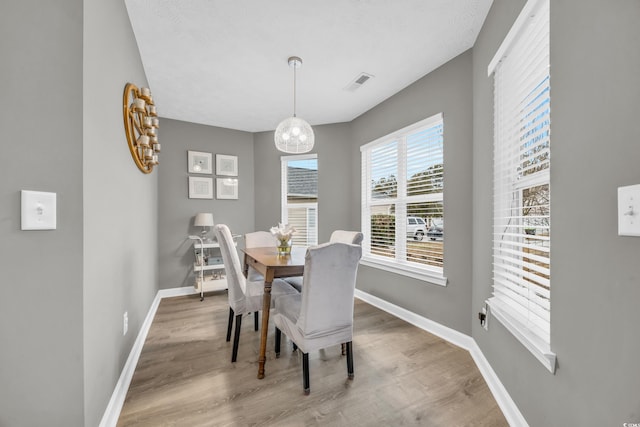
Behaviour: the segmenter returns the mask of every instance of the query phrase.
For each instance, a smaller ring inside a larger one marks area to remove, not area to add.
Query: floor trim
[[[433,334],[469,352],[486,382],[510,426],[517,427],[527,427],[528,424],[487,360],[476,342],[472,337],[450,328],[372,295],[356,289],[355,294],[357,298],[374,306],[417,327]]]
[[[473,338],[398,306],[367,293],[356,289],[355,294],[356,298],[395,316],[419,328],[429,332],[457,346],[469,351],[510,426],[526,427],[528,424],[513,401]],[[99,426],[104,427],[115,427],[117,423],[130,384],[147,335],[160,302],[164,298],[187,295],[197,293],[193,287],[184,287],[169,289],[159,290],[144,321],[117,383]]]

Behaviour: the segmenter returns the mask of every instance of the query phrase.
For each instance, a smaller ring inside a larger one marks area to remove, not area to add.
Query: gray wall
[[[1,71],[0,130],[3,142],[0,146],[0,247],[2,296],[0,300],[0,426],[65,426],[98,425],[138,331],[157,289],[157,175],[145,176],[137,170],[129,154],[122,127],[122,94],[125,82],[146,83],[123,2],[89,2],[64,0],[53,4],[29,1],[2,3],[0,49],[3,60]],[[20,231],[20,189],[57,192],[57,230],[48,231]],[[123,311],[129,311],[129,333],[122,337]]]
[[[447,231],[444,246],[444,273],[448,279],[447,287],[443,287],[371,267],[361,266],[358,275],[358,289],[386,300],[435,321],[466,334],[472,333],[469,315],[471,303],[471,235],[472,207],[471,203],[472,125],[472,52],[467,51],[375,107],[352,122],[351,154],[352,158],[350,181],[352,185],[350,208],[352,219],[359,229],[360,219],[360,146],[406,126],[441,112],[444,118],[444,153],[445,173],[444,207],[447,225]]]
[[[78,426],[83,424],[83,355],[82,266],[83,252],[82,113],[82,0],[66,0],[48,2],[28,0],[17,2],[2,2],[0,9],[0,143],[0,426]],[[20,193],[21,189],[57,192],[57,229],[46,231],[20,231]]]
[[[353,197],[359,198],[359,192],[354,195],[349,184],[354,161],[359,163],[359,158],[354,160],[351,156],[350,143],[350,124],[341,123],[328,125],[314,126],[315,146],[311,153],[318,154],[318,209],[318,242],[328,241],[332,232],[337,229],[351,230],[358,226],[350,221],[350,213]],[[286,154],[276,151],[272,132],[262,132],[254,135],[256,207],[255,218],[257,230],[268,230],[281,220],[281,157]]]
[[[638,261],[640,238],[617,236],[616,187],[640,183],[640,134],[636,123],[640,114],[640,48],[640,4],[635,0],[608,1],[576,1],[551,2],[551,74],[552,142],[551,202],[552,206],[551,293],[551,345],[558,358],[556,374],[551,374],[538,362],[496,321],[490,322],[490,331],[484,332],[474,321],[473,336],[531,426],[581,425],[586,426],[619,426],[626,422],[640,422],[640,372],[638,361],[640,350],[637,328],[640,323],[640,265]],[[486,67],[525,2],[494,0],[492,9],[474,48],[474,210],[473,307],[476,311],[491,292],[491,245],[489,232],[491,215],[492,79],[487,77]]]
[[[84,1],[84,70],[83,81],[84,109],[77,105],[66,111],[75,118],[83,117],[84,251],[83,289],[84,333],[84,380],[85,426],[98,425],[141,326],[157,291],[158,258],[157,253],[157,216],[158,172],[146,175],[139,171],[130,154],[123,128],[122,99],[125,84],[130,81],[138,86],[148,86],[124,3],[120,1]],[[129,332],[123,337],[123,315],[127,311],[129,320]],[[161,128],[159,136],[162,143],[164,138]],[[78,268],[78,261],[71,268]],[[157,108],[162,113],[162,104]]]
[[[160,189],[158,210],[159,278],[160,289],[193,286],[194,277],[192,273],[193,257],[192,242],[186,238],[190,234],[200,234],[201,228],[193,226],[195,215],[200,212],[208,212],[213,213],[215,223],[223,223],[228,225],[234,234],[242,234],[254,230],[254,166],[253,137],[251,133],[165,119],[161,120],[162,149],[161,164],[159,168],[159,181]],[[238,155],[239,183],[239,200],[216,200],[215,195],[215,154]],[[187,151],[199,151],[212,153],[214,168],[213,175],[188,174]],[[214,199],[188,199],[188,179],[189,175],[214,178]],[[209,230],[209,236],[213,236],[213,230]]]

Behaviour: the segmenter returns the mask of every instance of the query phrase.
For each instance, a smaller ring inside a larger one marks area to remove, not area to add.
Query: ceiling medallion
[[[144,87],[140,88],[131,83],[127,83],[124,90],[123,99],[123,110],[125,131],[129,148],[134,161],[139,169],[146,174],[152,172],[154,166],[158,165],[158,157],[161,147],[157,137],[157,130],[159,127],[159,121],[154,103],[149,88]]]

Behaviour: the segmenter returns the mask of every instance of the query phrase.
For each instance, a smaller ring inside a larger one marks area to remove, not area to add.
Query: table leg
[[[267,277],[265,277],[264,288],[263,302],[261,335],[259,359],[258,379],[263,379],[265,375],[266,352],[267,338],[268,332],[271,297],[272,277],[269,282]]]

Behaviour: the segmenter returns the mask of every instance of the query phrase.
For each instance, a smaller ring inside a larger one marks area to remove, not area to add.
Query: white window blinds
[[[444,188],[443,125],[442,114],[434,116],[361,147],[362,157],[362,225],[365,238],[363,244],[364,256],[382,263],[391,263],[420,271],[430,270],[442,276],[443,258],[443,232],[437,235],[429,236],[431,227],[438,224],[443,231],[443,192]]]
[[[494,151],[493,297],[490,302],[495,311],[502,312],[539,347],[549,347],[550,341],[550,155],[550,84],[549,61],[549,0],[529,2],[498,52],[500,56],[494,59]]]
[[[292,244],[298,246],[305,246],[316,245],[318,241],[317,215],[318,211],[318,167],[317,156],[315,155],[289,156],[282,158],[282,221],[296,228],[292,238]]]

